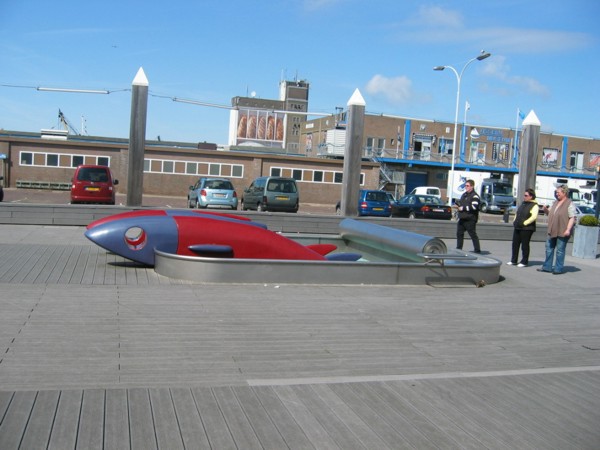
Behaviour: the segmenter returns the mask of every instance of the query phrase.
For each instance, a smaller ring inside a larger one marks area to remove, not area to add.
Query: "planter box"
[[[587,259],[596,259],[597,253],[597,248],[600,228],[595,226],[576,226],[574,240],[572,250],[572,256]]]

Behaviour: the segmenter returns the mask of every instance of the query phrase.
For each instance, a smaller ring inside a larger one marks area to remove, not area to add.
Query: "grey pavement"
[[[572,257],[569,243],[564,276],[536,272],[543,260],[544,242],[533,242],[530,268],[502,266],[500,282],[482,287],[378,286],[243,284],[198,284],[169,279],[101,250],[83,237],[83,228],[0,224],[0,448],[390,448],[519,448],[596,449],[600,447],[600,330],[599,259],[587,260]],[[508,261],[511,242],[485,240],[481,249],[504,262]],[[60,265],[75,253],[77,266]]]

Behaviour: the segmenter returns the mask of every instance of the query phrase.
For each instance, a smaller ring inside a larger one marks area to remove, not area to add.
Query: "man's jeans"
[[[550,271],[562,273],[564,269],[564,263],[566,250],[566,246],[570,238],[568,237],[549,237],[546,242],[546,258],[542,268],[545,271],[552,272]],[[555,249],[556,251],[556,260],[553,268],[553,264]]]

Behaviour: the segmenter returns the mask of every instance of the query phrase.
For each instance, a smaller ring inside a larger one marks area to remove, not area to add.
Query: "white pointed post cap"
[[[365,101],[360,92],[358,88],[357,88],[349,100],[347,104],[347,106],[364,106],[366,105]]]
[[[132,83],[132,85],[137,86],[148,86],[148,80],[142,67],[140,67]]]
[[[522,126],[526,126],[530,125],[537,126],[541,126],[541,123],[533,110],[531,110],[522,123]]]

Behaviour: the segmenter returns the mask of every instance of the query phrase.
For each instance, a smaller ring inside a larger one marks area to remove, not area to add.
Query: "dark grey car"
[[[299,207],[299,195],[296,182],[293,178],[273,177],[259,177],[253,181],[249,187],[244,190],[242,200],[242,210],[246,210],[251,209],[259,211],[272,211],[297,212]]]

